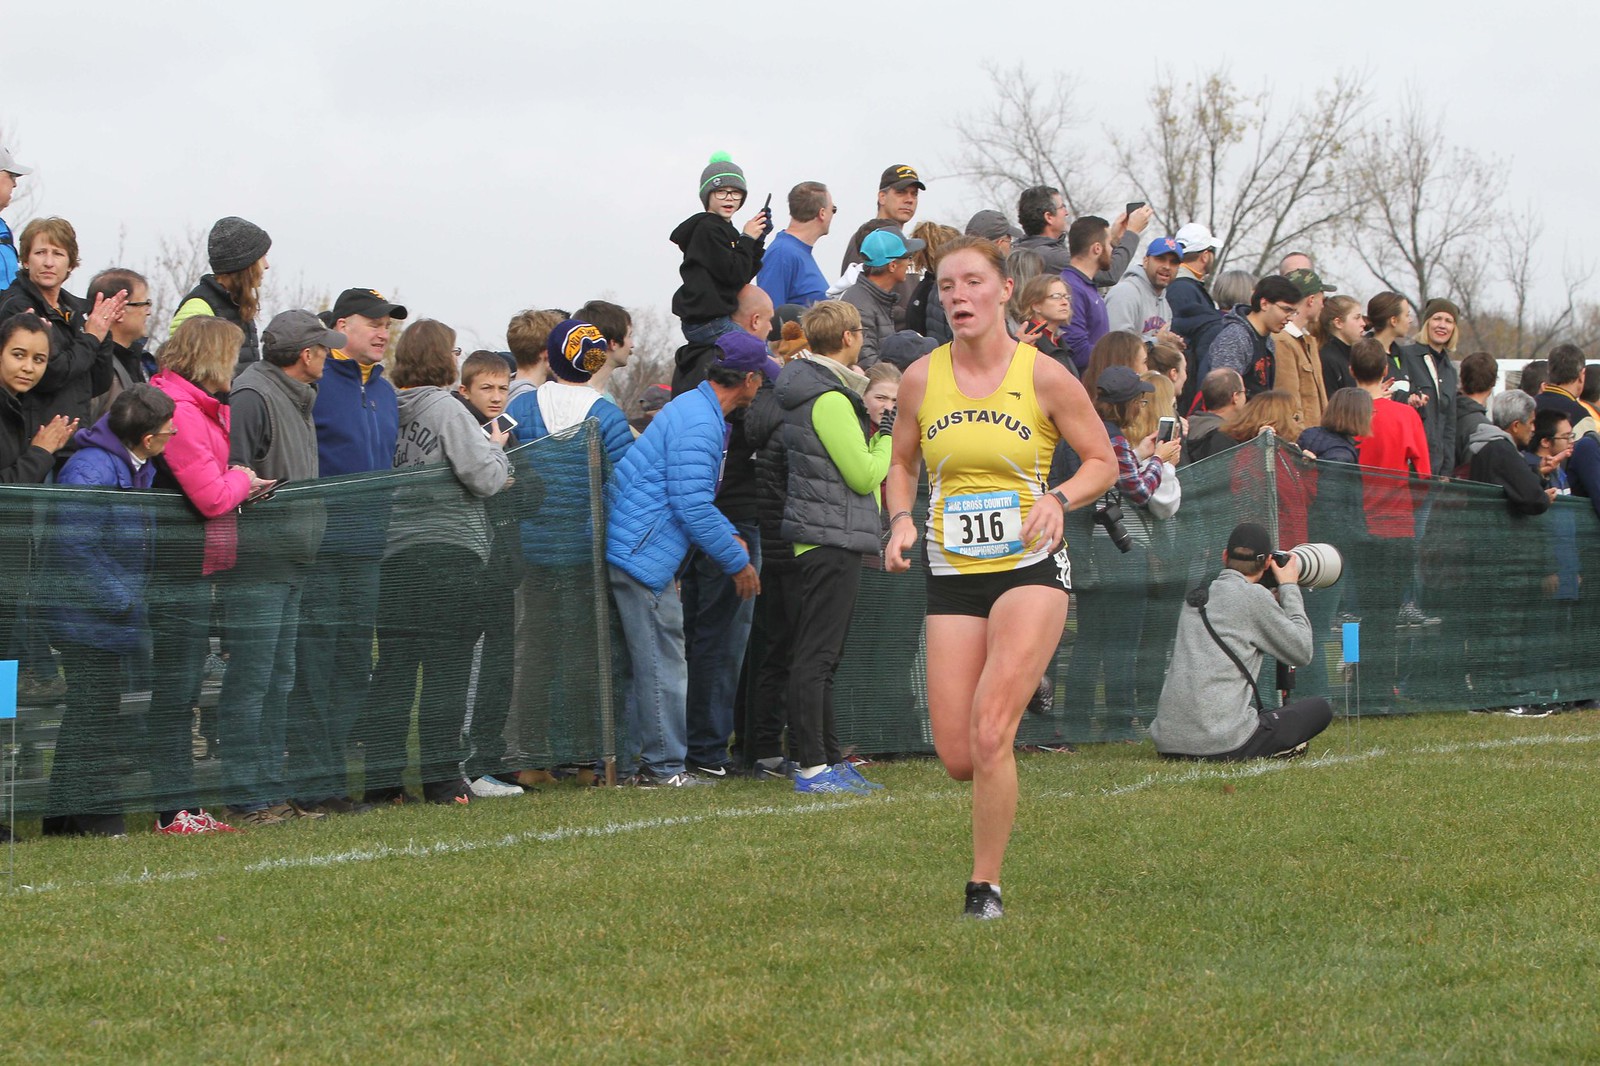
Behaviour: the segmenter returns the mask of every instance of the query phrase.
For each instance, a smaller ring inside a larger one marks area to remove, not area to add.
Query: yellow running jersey
[[[916,415],[931,492],[925,548],[931,573],[938,576],[1006,572],[1040,562],[1048,553],[1046,545],[1027,550],[1020,533],[1034,502],[1048,491],[1048,474],[1060,432],[1039,406],[1034,388],[1034,366],[1041,353],[1030,345],[1019,343],[1000,386],[989,397],[971,398],[961,392],[954,377],[949,343],[930,353],[926,391]]]

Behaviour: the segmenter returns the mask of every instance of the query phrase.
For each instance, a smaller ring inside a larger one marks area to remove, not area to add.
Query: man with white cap
[[[1199,387],[1198,367],[1212,339],[1222,325],[1223,317],[1205,284],[1223,243],[1202,223],[1190,223],[1181,227],[1174,237],[1182,253],[1181,264],[1166,293],[1171,313],[1171,330],[1184,339],[1186,346],[1185,355],[1188,365],[1187,384],[1180,400],[1180,409],[1187,409]]]
[[[32,169],[17,163],[9,149],[0,145],[0,212],[9,206],[18,178],[32,173]],[[19,260],[12,231],[4,220],[0,218],[0,290],[9,287],[16,278],[19,268]]]

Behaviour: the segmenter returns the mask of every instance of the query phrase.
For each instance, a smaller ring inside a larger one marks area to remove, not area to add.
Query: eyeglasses
[[[1070,292],[1056,292],[1047,294],[1047,298],[1070,301],[1071,297]]]
[[[148,301],[128,302],[125,306],[128,308],[148,308],[153,306],[153,301],[146,300]]]
[[[1567,434],[1553,435],[1551,439],[1557,441],[1563,441],[1570,442],[1575,440],[1575,433],[1569,433]]]
[[[720,199],[742,198],[744,195],[743,191],[733,188],[725,188],[714,190],[711,194],[711,198]]]
[[[157,432],[151,435],[156,439],[161,440],[169,439],[176,434],[176,428],[166,430]]]

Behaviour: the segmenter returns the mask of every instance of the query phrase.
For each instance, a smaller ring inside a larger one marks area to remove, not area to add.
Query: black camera
[[[1093,521],[1104,528],[1114,545],[1123,553],[1131,552],[1132,542],[1131,537],[1125,525],[1120,502],[1117,498],[1108,494],[1099,501],[1093,513]]]
[[[1277,551],[1270,553],[1270,558],[1280,567],[1287,565],[1292,557],[1298,559],[1300,567],[1298,583],[1301,587],[1313,589],[1327,588],[1338,582],[1342,574],[1342,557],[1336,548],[1330,544],[1320,543],[1309,543],[1296,546],[1286,551]],[[1263,573],[1261,583],[1265,588],[1276,588],[1278,583],[1276,574],[1269,568]]]

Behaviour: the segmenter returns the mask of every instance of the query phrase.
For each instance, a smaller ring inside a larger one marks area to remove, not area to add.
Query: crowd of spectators
[[[54,536],[27,535],[16,557],[64,582],[61,609],[37,610],[16,580],[0,604],[4,656],[20,660],[22,700],[63,704],[46,831],[118,834],[126,827],[116,790],[82,787],[108,771],[123,680],[149,688],[149,722],[186,723],[219,638],[226,657],[212,730],[221,760],[221,819],[200,807],[188,729],[164,728],[145,738],[149,769],[167,795],[156,828],[179,835],[355,813],[413,798],[398,783],[352,792],[345,759],[357,743],[378,763],[413,766],[424,801],[456,806],[517,793],[573,769],[532,763],[525,753],[548,750],[549,711],[584,686],[538,619],[576,609],[560,593],[601,534],[504,520],[525,486],[506,450],[593,421],[607,459],[603,538],[625,710],[618,764],[622,781],[642,788],[685,787],[743,774],[793,781],[797,792],[874,791],[839,745],[832,696],[863,566],[882,568],[883,494],[899,373],[952,336],[934,278],[940,251],[963,231],[916,217],[923,180],[909,164],[882,172],[875,216],[859,224],[834,277],[813,256],[838,210],[825,183],[796,183],[777,236],[770,207],[747,213],[744,170],[719,152],[700,175],[697,210],[670,232],[683,260],[671,307],[683,326],[672,382],[651,383],[633,410],[621,410],[611,380],[633,353],[632,316],[615,303],[520,311],[508,322],[505,352],[460,353],[454,331],[364,287],[345,288],[327,310],[287,309],[257,327],[271,238],[258,224],[230,215],[209,230],[209,271],[180,299],[163,344],[149,350],[150,283],[120,265],[96,273],[80,298],[66,288],[79,263],[77,233],[65,218],[36,217],[16,237],[0,222],[0,483],[99,487],[53,510]],[[1145,617],[1146,602],[1093,582],[1129,551],[1124,516],[1141,530],[1130,548],[1153,593],[1183,579],[1163,569],[1163,522],[1180,509],[1182,472],[1270,431],[1280,443],[1280,543],[1354,519],[1369,567],[1339,596],[1307,597],[1313,626],[1363,614],[1372,661],[1394,660],[1397,627],[1431,624],[1416,564],[1429,515],[1413,489],[1421,477],[1454,476],[1498,486],[1516,514],[1540,514],[1567,493],[1600,501],[1599,372],[1565,344],[1503,392],[1492,353],[1457,354],[1463,312],[1451,300],[1378,292],[1363,303],[1325,283],[1312,256],[1291,252],[1272,275],[1212,274],[1223,242],[1200,222],[1156,233],[1150,208],[1071,218],[1059,190],[1041,185],[971,217],[964,234],[995,243],[1012,282],[1009,329],[1080,379],[1103,422],[1120,467],[1115,489],[1068,530],[1081,609],[1064,702],[1129,709],[1154,700],[1135,683],[1164,673],[1177,620]],[[295,504],[268,537],[248,506],[285,487],[331,477],[431,468],[448,473],[453,489],[407,480],[374,512],[369,498]],[[120,493],[174,490],[193,508],[193,551],[154,550],[150,521]],[[1570,509],[1554,534],[1545,595],[1553,624],[1570,623],[1580,599]],[[1316,493],[1316,467],[1331,462],[1364,470],[1360,506],[1334,517]],[[0,210],[30,171],[0,147]],[[1396,698],[1391,673],[1374,669],[1368,699],[1381,708]],[[1051,480],[1070,475],[1075,457],[1063,447]]]

